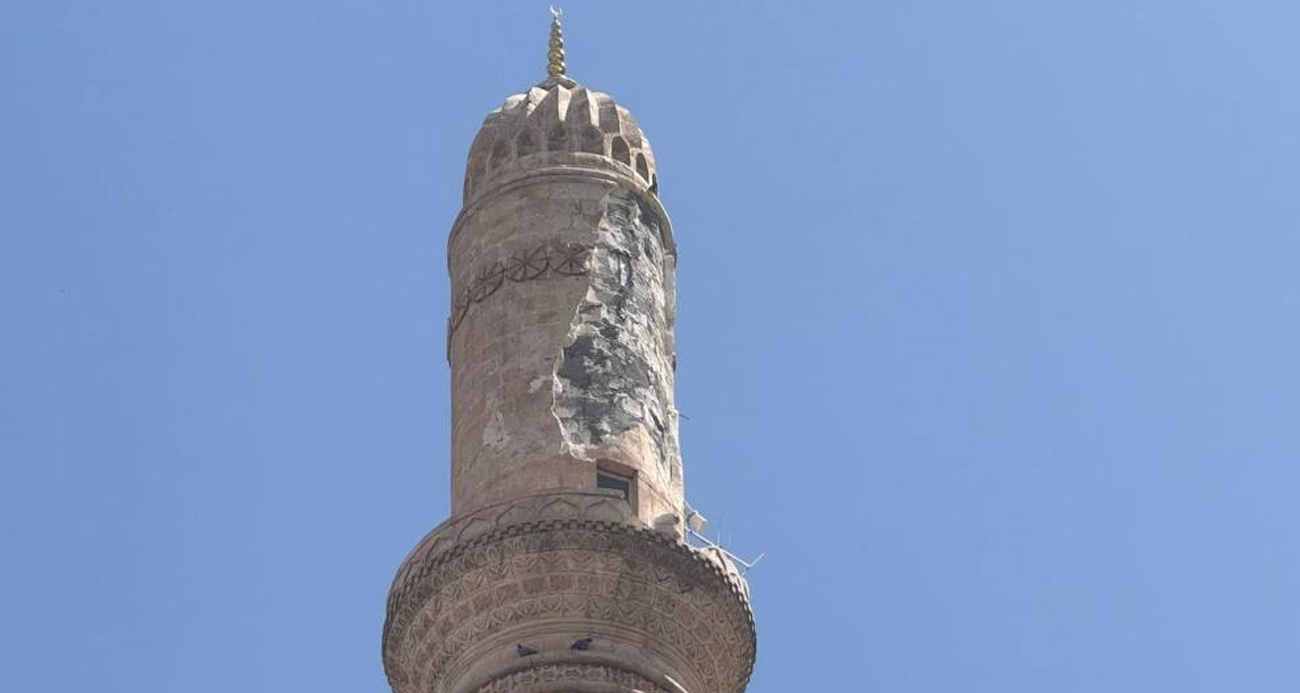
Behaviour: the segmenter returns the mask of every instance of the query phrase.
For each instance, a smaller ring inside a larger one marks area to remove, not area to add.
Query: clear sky
[[[1291,0],[783,2],[586,2],[566,3],[571,75],[629,105],[651,137],[680,248],[679,393],[688,494],[738,554],[768,556],[750,575],[761,642],[751,692],[850,691],[1001,693],[1294,693],[1300,686],[1300,6]],[[544,2],[38,0],[0,6],[0,689],[14,692],[386,692],[378,648],[387,585],[405,552],[447,513],[446,234],[458,208],[465,154],[484,113],[543,76],[547,16]]]

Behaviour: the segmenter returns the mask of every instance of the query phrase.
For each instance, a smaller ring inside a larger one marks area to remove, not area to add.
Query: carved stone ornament
[[[752,669],[756,646],[753,622],[743,583],[732,573],[702,553],[648,528],[623,522],[569,517],[509,523],[485,519],[504,510],[498,505],[477,516],[449,521],[425,538],[402,566],[391,590],[384,634],[384,663],[391,685],[396,693],[449,693],[462,690],[468,669],[483,658],[484,643],[505,643],[516,633],[544,630],[559,622],[580,633],[584,627],[624,633],[627,643],[656,642],[673,671],[685,671],[709,693],[738,693],[744,689]],[[537,662],[558,668],[504,671],[476,688],[487,693],[541,690],[578,690],[568,685],[604,676],[628,678],[598,690],[640,690],[650,693],[669,687],[659,682],[664,672],[638,671],[583,659],[587,653],[563,653],[563,662]],[[570,500],[539,495],[540,508],[561,501],[578,516],[582,506],[609,500],[603,493],[590,493]],[[531,676],[559,677],[555,686],[534,687]]]
[[[639,691],[643,693],[671,693],[668,690],[634,672],[604,664],[580,664],[570,663],[542,665],[521,670],[502,676],[483,686],[476,689],[475,693],[517,693],[549,684],[571,684],[576,682],[607,685],[622,690]]]
[[[588,273],[592,247],[578,244],[558,242],[513,252],[507,259],[495,261],[478,269],[469,285],[463,288],[456,296],[449,319],[449,336],[459,327],[474,304],[480,303],[497,292],[506,279],[518,283],[539,279],[548,275],[561,276],[582,276]]]

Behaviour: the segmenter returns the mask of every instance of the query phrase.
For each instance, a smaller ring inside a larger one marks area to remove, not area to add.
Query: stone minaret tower
[[[453,297],[447,329],[452,389],[451,517],[426,535],[403,562],[391,587],[383,638],[384,665],[394,693],[741,693],[748,682],[756,649],[746,584],[720,550],[691,548],[684,541],[686,510],[673,395],[676,249],[667,215],[659,201],[655,162],[646,137],[625,107],[567,77],[558,14],[552,22],[548,78],[489,113],[470,150],[462,210],[449,232],[448,261]]]

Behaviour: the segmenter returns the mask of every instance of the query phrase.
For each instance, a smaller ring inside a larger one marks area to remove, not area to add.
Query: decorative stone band
[[[439,552],[413,553],[394,586],[384,633],[384,662],[395,693],[449,693],[488,644],[501,651],[516,633],[549,631],[562,624],[567,632],[601,632],[620,639],[628,649],[651,642],[660,652],[646,661],[667,662],[665,668],[696,682],[708,693],[741,693],[752,671],[756,639],[751,611],[740,580],[712,559],[653,530],[620,522],[582,519],[550,519],[499,526]],[[584,652],[574,652],[562,665],[587,664]],[[544,690],[577,690],[563,685]]]
[[[615,687],[622,690],[637,691],[644,693],[673,693],[640,675],[624,669],[602,664],[571,664],[541,665],[506,674],[477,689],[474,693],[519,693],[557,684],[570,685],[585,683],[602,687]]]
[[[395,616],[398,595],[408,593],[435,563],[436,559],[444,552],[508,525],[537,520],[578,519],[630,523],[636,521],[631,508],[616,491],[604,489],[561,489],[522,497],[484,506],[445,521],[426,534],[404,559],[390,587],[386,618],[390,620]]]
[[[516,250],[507,258],[497,260],[478,269],[470,283],[459,292],[449,318],[449,336],[460,326],[472,305],[480,303],[497,292],[506,280],[516,283],[526,282],[548,276],[579,276],[587,274],[592,246],[559,242],[545,244],[536,248]]]

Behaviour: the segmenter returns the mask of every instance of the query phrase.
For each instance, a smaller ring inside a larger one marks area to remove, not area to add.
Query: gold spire
[[[563,42],[563,33],[560,18],[562,14],[562,9],[552,4],[549,9],[552,19],[550,30],[549,49],[547,55],[548,60],[547,73],[551,78],[566,75],[565,56]]]

